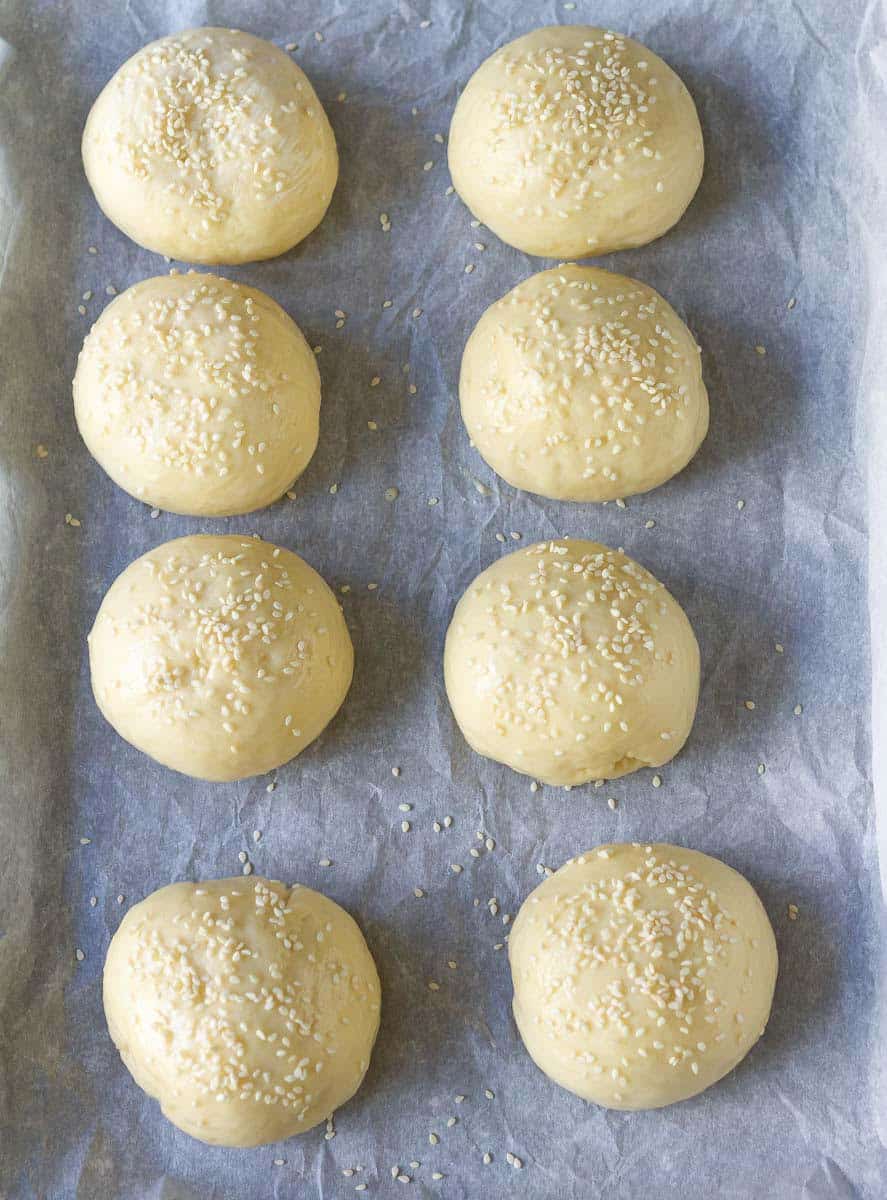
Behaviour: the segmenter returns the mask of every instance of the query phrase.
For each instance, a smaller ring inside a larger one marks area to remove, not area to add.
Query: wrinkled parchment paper
[[[883,1197],[887,1192],[879,875],[873,780],[871,663],[882,664],[884,550],[875,537],[867,592],[868,530],[879,530],[885,473],[883,194],[887,32],[882,5],[859,0],[594,2],[329,0],[200,3],[174,0],[0,0],[0,458],[0,605],[4,623],[0,694],[0,1119],[0,1195],[13,1197],[239,1200],[355,1194],[463,1197]],[[157,514],[117,490],[87,454],[74,427],[69,386],[81,340],[114,289],[167,269],[103,219],[80,171],[79,137],[90,103],[119,64],[151,38],[200,23],[235,25],[287,45],[316,85],[339,139],[342,176],[321,229],[284,258],[227,272],[278,298],[318,347],[324,390],[321,445],[292,502],[222,523]],[[466,336],[485,306],[544,263],[497,243],[451,194],[442,141],[460,87],[495,46],[536,26],[560,20],[608,25],[644,40],[680,72],[698,104],[708,151],[702,188],[679,226],[656,244],[602,260],[661,289],[699,337],[712,404],[711,433],[693,464],[670,484],[621,508],[550,503],[504,486],[470,448],[457,411],[457,370]],[[323,889],[359,919],[378,963],[385,993],[381,1034],[364,1088],[325,1130],[251,1152],[207,1148],[176,1131],[128,1077],[105,1031],[100,997],[103,953],[127,906],[168,881],[238,873],[243,850],[257,872]],[[775,925],[782,967],[767,1035],[734,1074],[699,1098],[657,1113],[615,1114],[585,1104],[547,1081],[522,1049],[511,1017],[504,921],[550,867],[604,840],[669,839],[721,856],[754,881]],[[337,721],[299,760],[270,777],[227,786],[197,783],[162,769],[120,740],[101,719],[89,692],[84,638],[106,587],[130,560],[169,537],[220,529],[252,532],[301,552],[342,594],[358,657],[354,686]],[[693,737],[655,789],[649,770],[597,789],[544,790],[468,751],[447,709],[439,662],[451,606],[478,570],[515,546],[563,532],[623,546],[661,578],[685,606],[703,647],[703,689]],[[887,710],[876,680],[875,717]]]

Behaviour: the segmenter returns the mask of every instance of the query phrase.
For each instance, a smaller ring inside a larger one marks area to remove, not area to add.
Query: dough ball
[[[461,363],[460,396],[463,419],[473,443],[490,466],[512,485],[547,497],[576,501],[604,501],[653,489],[681,470],[695,454],[708,428],[708,397],[701,375],[700,352],[690,332],[668,303],[653,289],[633,279],[596,268],[568,265],[533,275],[485,311],[469,339]]]
[[[500,48],[475,71],[457,104],[450,129],[449,164],[454,187],[474,215],[506,242],[529,254],[562,258],[589,257],[644,244],[662,235],[679,220],[696,191],[703,169],[703,139],[694,103],[680,78],[649,49],[627,37],[589,26],[558,26],[536,30]]]
[[[101,712],[123,738],[163,764],[192,777],[228,782],[267,772],[297,756],[319,735],[343,703],[352,679],[353,648],[340,606],[324,580],[295,553],[243,535],[192,535],[167,542],[134,561],[116,579],[105,596],[88,639],[93,692]]]
[[[689,734],[696,710],[700,672],[699,650],[690,623],[678,603],[650,573],[623,553],[591,541],[568,538],[534,545],[503,557],[475,578],[457,605],[446,637],[444,668],[446,688],[453,713],[467,741],[477,752],[552,785],[576,785],[599,779],[613,779],[643,767],[664,765],[681,749]]]
[[[128,911],[110,944],[104,970],[104,1007],[110,1034],[135,1082],[159,1103],[165,1116],[186,1133],[210,1144],[245,1147],[276,1142],[309,1129],[326,1119],[356,1092],[367,1070],[380,1019],[380,984],[373,958],[355,921],[339,905],[309,888],[256,878],[237,877],[200,883],[176,883],[155,892]]]
[[[86,174],[100,207],[114,224],[141,246],[172,258],[198,263],[242,263],[279,256],[311,233],[325,215],[337,180],[338,162],[334,134],[310,81],[290,57],[271,43],[234,29],[199,28],[159,39],[140,50],[119,69],[93,105],[83,134],[82,151]]]
[[[88,449],[118,485],[141,501],[176,513],[217,516],[246,513],[275,502],[307,466],[316,447],[319,433],[320,380],[315,357],[297,326],[271,298],[256,289],[215,276],[192,273],[149,278],[129,288],[106,308],[84,341],[73,385],[76,420]]]
[[[674,845],[618,844],[600,847],[568,862],[529,895],[515,920],[508,945],[514,989],[513,1011],[524,1044],[539,1068],[567,1090],[605,1107],[626,1110],[657,1108],[692,1097],[721,1079],[743,1059],[764,1031],[770,1012],[778,965],[773,930],[757,894],[744,877],[718,859]]]

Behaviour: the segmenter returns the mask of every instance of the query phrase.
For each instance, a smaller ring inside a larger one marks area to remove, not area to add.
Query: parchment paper
[[[0,0],[0,256],[0,605],[4,623],[0,700],[2,863],[0,870],[0,1194],[10,1197],[241,1199],[355,1194],[460,1197],[884,1197],[886,1190],[882,943],[872,762],[870,650],[883,663],[883,548],[875,544],[867,594],[868,530],[880,526],[885,465],[883,247],[885,24],[883,6],[858,0],[486,2],[379,0],[234,3]],[[149,39],[202,23],[235,25],[287,45],[315,83],[336,131],[343,166],[331,210],[318,232],[284,258],[227,272],[278,298],[318,347],[324,392],[320,447],[293,500],[226,523],[156,515],[118,490],[89,457],[74,427],[69,385],[82,338],[114,289],[167,269],[102,218],[82,175],[78,140],[90,104],[116,67]],[[470,448],[458,415],[456,385],[463,342],[484,307],[544,263],[499,244],[451,194],[442,143],[460,87],[495,46],[542,23],[605,24],[644,40],[681,73],[698,104],[708,151],[703,185],[682,222],[657,244],[602,260],[661,289],[699,338],[712,402],[711,433],[693,464],[672,483],[621,508],[545,502],[502,484]],[[127,1075],[106,1033],[100,1000],[103,953],[127,906],[168,881],[238,873],[243,850],[258,872],[322,889],[357,916],[379,965],[385,994],[382,1029],[367,1081],[325,1139],[323,1129],[274,1147],[238,1152],[204,1147],[171,1127]],[[504,924],[548,867],[604,840],[670,839],[724,857],[758,887],[776,929],[782,968],[766,1036],[735,1073],[699,1098],[657,1113],[619,1114],[589,1106],[548,1082],[522,1049],[511,1016]],[[202,785],[162,769],[127,745],[102,721],[90,695],[84,639],[105,589],[131,559],[172,536],[217,529],[253,532],[298,551],[339,588],[357,651],[355,683],[341,714],[316,745],[276,776],[229,786]],[[703,647],[703,689],[693,737],[654,789],[649,770],[604,787],[531,792],[529,781],[470,753],[452,721],[441,680],[442,637],[456,598],[479,570],[516,545],[566,532],[622,546],[663,580],[686,608]],[[887,712],[879,677],[875,713]]]

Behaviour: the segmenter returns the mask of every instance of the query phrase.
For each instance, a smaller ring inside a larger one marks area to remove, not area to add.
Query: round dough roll
[[[778,966],[774,932],[758,895],[743,876],[719,860],[699,852],[665,844],[619,844],[600,847],[573,859],[534,889],[522,906],[510,934],[509,953],[514,989],[513,1012],[525,1046],[540,1069],[567,1090],[604,1107],[627,1110],[657,1108],[692,1097],[721,1079],[743,1059],[764,1031],[770,1012]]]
[[[463,355],[459,388],[462,416],[474,445],[492,468],[512,485],[556,500],[605,501],[650,490],[668,480],[691,460],[708,430],[709,408],[697,344],[681,319],[655,290],[633,279],[600,269],[569,264],[531,276],[486,310],[471,334]]]
[[[683,214],[700,182],[704,158],[702,134],[694,103],[681,79],[649,49],[625,36],[589,26],[558,26],[538,29],[498,49],[471,77],[456,106],[450,129],[449,165],[454,187],[474,215],[504,241],[529,254],[557,258],[582,258],[645,244],[667,232]]]
[[[88,639],[93,692],[101,712],[123,738],[163,764],[192,777],[216,781],[236,780],[270,771],[301,753],[322,731],[341,706],[352,680],[353,648],[341,609],[325,581],[298,555],[255,538],[239,535],[192,535],[167,542],[132,562],[111,585],[103,600]]]
[[[270,297],[255,289],[214,275],[190,273],[149,278],[129,288],[106,308],[83,343],[73,384],[76,421],[89,451],[115,482],[134,497],[158,508],[189,515],[222,516],[250,512],[276,501],[304,470],[314,453],[319,436],[320,378],[315,357],[297,325]]]
[[[501,558],[477,577],[458,602],[446,637],[444,667],[446,688],[453,713],[467,741],[477,752],[550,784],[572,786],[600,779],[613,779],[643,767],[664,765],[681,749],[689,734],[697,706],[700,672],[699,650],[690,624],[679,604],[650,573],[623,553],[591,541],[568,538],[536,544]]]
[[[367,1071],[380,1020],[380,984],[374,961],[357,924],[339,905],[313,890],[258,878],[238,877],[194,884],[178,883],[160,889],[130,909],[110,943],[104,970],[104,1007],[110,1035],[138,1086],[158,1101],[165,1116],[187,1134],[213,1145],[248,1147],[275,1142],[310,1129],[327,1118],[356,1092]]]
[[[310,81],[290,57],[271,43],[238,30],[198,28],[162,38],[142,48],[121,67],[99,95],[87,119],[82,141],[83,167],[99,205],[112,222],[137,243],[157,253],[188,262],[211,264],[252,262],[280,255],[310,234],[325,215],[337,181],[338,159],[333,131]]]

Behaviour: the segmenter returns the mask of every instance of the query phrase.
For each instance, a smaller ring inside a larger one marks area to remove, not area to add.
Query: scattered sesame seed
[[[533,780],[530,785],[531,792],[535,794],[539,791],[539,785],[537,781]]]
[[[742,511],[745,506],[745,502],[742,498],[736,501],[736,506],[737,510]]]
[[[800,716],[803,711],[802,704],[796,704],[793,710],[794,716]]]
[[[87,311],[85,306],[83,304],[79,304],[77,308],[78,313],[82,316],[85,315]]]
[[[423,315],[423,311],[420,307],[415,307],[412,313],[413,318],[417,319]]]
[[[399,810],[403,812],[410,812],[412,809],[412,805],[409,803],[404,802],[404,803],[399,804]]]
[[[97,247],[93,245],[88,246],[88,253],[91,255],[97,255],[98,251]]]
[[[377,582],[367,582],[367,591],[373,591],[378,590],[378,586],[379,586]]]
[[[746,699],[744,702],[744,707],[749,711],[755,711],[756,705],[754,701],[750,699]]]
[[[471,274],[475,269],[475,265],[472,263],[470,263],[465,266],[464,271],[465,274]]]
[[[70,513],[65,513],[65,523],[71,527],[76,528],[81,528],[81,521]]]
[[[792,310],[796,305],[796,297],[791,297],[787,303],[787,309]]]
[[[427,504],[430,508],[436,506],[439,502],[439,498],[434,496],[428,498]]]
[[[118,894],[116,898],[117,905],[123,904],[125,898],[123,894]]]
[[[321,32],[317,31],[314,35],[315,40],[319,43],[324,42],[324,36]]]
[[[766,768],[765,764],[762,762],[757,765],[757,773],[760,777],[765,774]]]
[[[75,957],[78,962],[83,962],[85,958],[85,954],[83,950],[79,948],[75,949]]]
[[[414,898],[425,898],[425,893],[422,888],[416,886],[413,890]]]
[[[438,1145],[440,1140],[438,1134],[431,1132],[428,1136],[428,1140],[430,1145],[434,1146]]]
[[[89,899],[90,907],[97,907],[97,897],[93,895]]]
[[[242,869],[242,873],[244,876],[248,876],[252,874],[253,866],[249,861],[243,865]]]
[[[272,1164],[278,1167],[285,1165],[285,1160],[281,1158],[275,1158]]]
[[[485,1089],[484,1095],[487,1099],[491,1100],[495,1098],[494,1092],[490,1089]]]
[[[87,837],[81,837],[79,840],[81,846],[91,845],[91,839]]]
[[[458,874],[462,873],[463,867],[459,864],[451,864],[450,868],[453,873]]]
[[[35,448],[35,454],[37,458],[41,459],[45,459],[48,455],[48,450],[45,445],[41,444],[37,444]]]
[[[456,189],[451,185],[446,188],[444,195],[449,196],[453,195]]]
[[[298,49],[298,44],[294,42],[289,42],[284,47],[287,52],[292,52]]]
[[[401,829],[403,833],[408,833],[411,829],[411,823],[405,820],[401,822]]]
[[[617,506],[621,509],[627,509],[627,504],[623,498],[617,498],[615,502]]]
[[[399,778],[401,775],[401,768],[398,766],[393,766],[391,769],[391,773],[394,778]]]
[[[385,501],[392,502],[397,499],[400,493],[398,488],[394,486],[387,488],[384,493]]]
[[[115,286],[111,284],[105,286],[105,291],[108,296],[117,296],[117,290]]]
[[[423,171],[427,172],[431,170],[434,164],[432,160],[427,160],[423,165]]]
[[[436,1171],[432,1173],[431,1179],[438,1181],[444,1179],[445,1177],[444,1173],[438,1172],[440,1171]]]
[[[480,252],[484,252],[486,248],[486,244],[479,242],[474,242],[474,248]]]
[[[607,802],[609,808],[614,811],[618,808],[618,800],[614,797],[608,797]]]
[[[245,851],[241,850],[238,855],[238,859],[241,864],[246,863],[247,859],[247,854]]]
[[[762,357],[766,355],[767,351],[764,346],[759,344],[754,347],[756,354]]]
[[[323,858],[319,860],[318,865],[325,868],[332,866],[332,861],[328,858]]]
[[[255,829],[252,834],[254,842],[257,843],[261,840],[262,834],[261,830]]]
[[[328,490],[330,495],[336,495],[339,490],[339,483],[334,483],[330,485]]]
[[[424,30],[430,27],[432,23],[430,19],[425,19],[419,23],[419,28]]]
[[[778,654],[784,654],[784,645],[778,642],[774,646],[775,652]]]
[[[453,818],[449,815],[444,817],[443,823],[445,828],[449,829],[453,823]]]
[[[799,914],[799,909],[797,905],[793,903],[788,903],[788,918],[792,921],[797,921]]]
[[[655,520],[650,519],[645,522],[645,528],[650,529],[654,528],[656,523]]]
[[[662,784],[662,778],[657,774],[652,777],[652,786],[655,788],[659,788]]]

